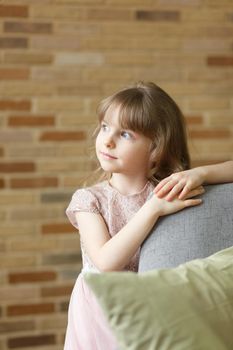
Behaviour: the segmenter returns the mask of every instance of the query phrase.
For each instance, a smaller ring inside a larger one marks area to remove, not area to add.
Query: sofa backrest
[[[142,245],[139,262],[139,272],[160,268],[168,268],[175,267],[187,261],[199,258],[204,258],[222,249],[233,246],[233,182],[227,184],[209,185],[205,187],[205,193],[201,196],[203,199],[203,203],[196,207],[188,208],[172,215],[161,217],[155,225],[150,234]]]

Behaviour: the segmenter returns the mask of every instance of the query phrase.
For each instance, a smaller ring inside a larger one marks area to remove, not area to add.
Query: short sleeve
[[[76,212],[87,212],[99,214],[100,212],[100,206],[97,198],[96,197],[90,190],[86,189],[78,189],[73,195],[70,203],[66,210],[66,214],[72,225],[78,229],[78,227],[75,215]]]

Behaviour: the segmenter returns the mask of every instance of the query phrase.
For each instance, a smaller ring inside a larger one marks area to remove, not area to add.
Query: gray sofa
[[[139,264],[139,272],[143,272],[154,269],[175,267],[185,262],[198,258],[204,258],[222,249],[233,246],[233,183],[212,185],[205,186],[205,193],[201,196],[204,202],[199,206],[189,208],[174,214],[160,218],[153,229],[151,233],[144,242],[141,249]]]

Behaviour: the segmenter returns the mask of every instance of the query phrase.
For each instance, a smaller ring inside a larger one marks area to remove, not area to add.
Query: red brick
[[[5,187],[5,183],[4,179],[0,179],[0,189],[4,188]]]
[[[47,335],[42,335],[28,336],[13,338],[8,339],[8,347],[9,349],[27,347],[36,347],[44,345],[51,345],[56,344],[55,335],[51,334],[45,334]]]
[[[148,21],[176,21],[180,20],[180,12],[176,11],[150,11],[138,10],[140,11],[136,11],[136,18],[137,20]]]
[[[52,126],[55,124],[55,120],[54,116],[37,116],[39,115],[33,116],[34,115],[28,116],[17,115],[13,115],[8,117],[8,125],[12,127],[26,127],[24,126],[31,127],[35,127]]]
[[[55,307],[53,303],[41,303],[39,304],[28,304],[12,305],[7,307],[7,315],[10,316],[29,315],[53,313],[55,311]]]
[[[58,185],[58,179],[56,178],[52,178],[43,177],[39,178],[17,178],[19,179],[15,178],[10,180],[10,187],[13,188],[38,188],[53,187],[57,187]]]
[[[233,56],[211,56],[207,57],[207,64],[210,66],[233,66]]]
[[[7,32],[26,33],[52,33],[52,24],[50,23],[38,23],[18,22],[5,22],[4,25],[4,31]]]
[[[217,138],[215,139],[230,137],[231,135],[230,130],[226,129],[214,129],[216,130],[208,129],[200,129],[196,130],[191,130],[189,131],[189,135],[193,138],[201,138],[208,139]]]
[[[86,138],[86,134],[84,132],[80,131],[81,132],[69,131],[65,132],[59,131],[54,131],[52,132],[45,132],[41,134],[40,140],[43,141],[78,141],[83,140]]]
[[[56,280],[57,276],[56,272],[52,271],[34,271],[36,272],[14,273],[10,273],[8,279],[9,279],[9,283],[15,284],[20,283],[31,283],[48,281],[52,281]]]
[[[198,125],[203,123],[203,117],[198,115],[194,116],[196,115],[191,115],[193,116],[187,116],[185,120],[188,125]]]
[[[0,79],[3,80],[15,80],[28,79],[29,77],[29,69],[27,68],[3,68],[1,69],[0,67]]]
[[[26,6],[8,5],[0,5],[0,17],[28,17],[28,7]]]
[[[22,110],[26,111],[30,111],[31,107],[31,102],[27,100],[13,101],[15,100],[0,100],[0,110],[17,110],[21,111]]]
[[[4,173],[8,173],[27,172],[34,172],[35,170],[35,164],[32,162],[11,162],[13,163],[7,162],[3,162],[5,163],[0,163],[0,172]]]
[[[41,296],[44,297],[48,297],[65,296],[70,296],[71,293],[73,288],[73,285],[68,285],[70,286],[63,286],[49,287],[45,287],[41,289]]]
[[[45,234],[54,234],[69,233],[73,233],[75,230],[73,226],[71,224],[67,223],[53,223],[49,224],[46,224],[42,225],[42,233]]]
[[[0,48],[27,48],[28,46],[28,40],[27,38],[13,37],[1,37],[0,40]]]

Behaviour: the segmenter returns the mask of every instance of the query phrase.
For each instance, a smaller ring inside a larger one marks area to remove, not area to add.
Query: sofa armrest
[[[205,186],[205,192],[202,196],[203,202],[200,206],[188,208],[184,210],[174,214],[160,218],[143,244],[141,248],[139,263],[139,272],[142,272],[154,269],[175,267],[185,262],[199,258],[204,258],[222,249],[233,246],[233,183],[222,184]]]

